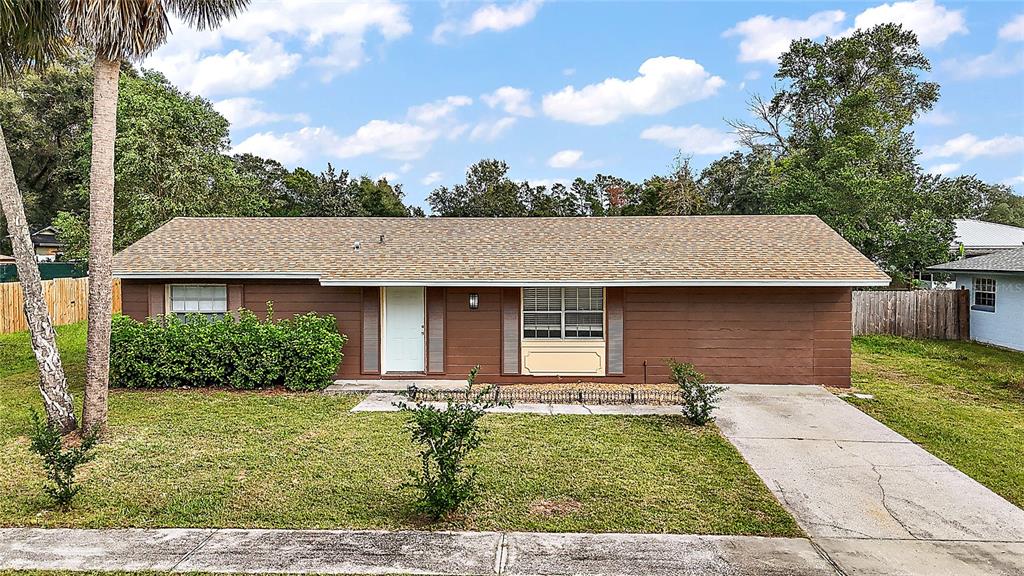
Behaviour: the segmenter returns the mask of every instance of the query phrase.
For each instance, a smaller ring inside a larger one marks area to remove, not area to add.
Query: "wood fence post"
[[[966,288],[962,288],[957,291],[958,303],[957,310],[958,334],[959,340],[970,340],[970,292]]]

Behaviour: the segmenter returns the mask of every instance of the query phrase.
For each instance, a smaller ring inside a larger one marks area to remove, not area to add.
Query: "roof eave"
[[[677,286],[758,286],[845,287],[883,287],[890,285],[890,280],[877,278],[845,279],[705,279],[645,280],[611,279],[586,281],[553,279],[547,280],[499,280],[463,279],[448,280],[428,279],[325,279],[317,273],[265,272],[115,272],[113,276],[123,279],[147,280],[186,279],[304,279],[318,280],[322,286],[422,286],[443,287],[466,286],[513,287],[565,286],[574,287]]]

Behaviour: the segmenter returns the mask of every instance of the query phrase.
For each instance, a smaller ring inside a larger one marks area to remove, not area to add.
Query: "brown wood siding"
[[[501,374],[501,347],[502,343],[501,320],[501,288],[475,288],[451,287],[446,290],[447,335],[446,358],[446,373],[450,378],[459,379],[466,376],[472,367],[480,365],[480,375],[490,380]],[[475,310],[468,309],[468,297],[470,293],[477,293],[479,297],[479,308]]]
[[[361,373],[368,374],[380,374],[380,353],[381,323],[381,300],[380,289],[375,287],[366,287],[361,289],[361,338],[362,344]]]
[[[427,329],[426,343],[427,349],[427,372],[431,374],[445,374],[445,312],[446,304],[445,287],[428,287],[425,291]]]
[[[645,361],[648,382],[662,382],[668,378],[665,358],[692,362],[716,382],[730,383],[820,384],[838,386],[850,385],[851,292],[849,288],[634,287],[622,289],[622,374],[582,379],[586,380],[631,383],[643,383]],[[503,371],[504,328],[514,328],[514,370],[519,371],[519,290],[481,287],[451,287],[444,290],[444,376],[461,380],[474,365],[480,365],[481,382],[524,382],[577,381],[580,377],[523,376]],[[379,348],[379,289],[323,287],[314,281],[244,282],[244,305],[258,313],[265,310],[267,300],[273,300],[276,318],[311,311],[336,315],[340,331],[349,336],[339,377],[351,378],[368,377],[373,373],[359,368],[367,359],[360,344],[365,340]],[[125,314],[141,320],[148,314],[149,283],[125,281],[122,288]],[[479,293],[479,310],[468,309],[468,294]],[[378,350],[371,350],[369,367],[379,367]],[[504,310],[513,320],[503,322],[503,303],[515,303]],[[609,289],[609,306],[614,306],[614,292]],[[366,326],[362,316],[378,319]]]

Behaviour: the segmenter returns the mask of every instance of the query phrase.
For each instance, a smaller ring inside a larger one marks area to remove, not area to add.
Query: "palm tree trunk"
[[[92,147],[90,179],[90,218],[89,289],[86,380],[83,414],[83,429],[101,431],[106,429],[112,300],[113,212],[114,180],[114,154],[120,61],[107,59],[97,54],[94,64]]]
[[[69,433],[77,428],[72,396],[70,395],[58,348],[54,329],[50,319],[42,288],[39,271],[25,215],[23,202],[16,180],[3,132],[0,126],[0,200],[11,240],[19,278],[23,293],[24,309],[30,334],[32,348],[35,355],[40,375],[39,386],[48,420],[63,433]]]

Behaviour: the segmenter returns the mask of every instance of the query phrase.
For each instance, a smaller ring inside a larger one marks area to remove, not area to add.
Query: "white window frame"
[[[604,341],[607,333],[606,310],[607,304],[605,288],[599,288],[601,295],[601,310],[566,310],[565,303],[565,290],[578,290],[582,289],[593,290],[593,287],[553,287],[539,287],[537,288],[555,289],[559,290],[560,311],[545,311],[541,313],[559,314],[560,322],[560,337],[544,337],[526,336],[526,315],[537,311],[529,311],[525,310],[526,291],[533,288],[521,288],[520,293],[521,297],[520,310],[520,337],[523,341],[538,342],[577,341]],[[574,312],[588,312],[601,314],[601,336],[566,336],[566,314]]]
[[[974,276],[972,280],[972,310],[994,313],[996,311],[997,297],[997,282],[995,278],[983,277]],[[978,295],[991,295],[991,304],[978,304]],[[983,287],[978,284],[989,284]]]
[[[222,317],[228,313],[229,305],[228,300],[229,296],[226,284],[205,283],[201,284],[195,283],[179,283],[165,285],[165,315],[173,315],[183,319],[187,314],[198,314],[207,317]],[[174,310],[173,293],[175,287],[200,288],[222,288],[224,291],[224,303],[223,310],[209,311],[193,311],[179,312]]]

